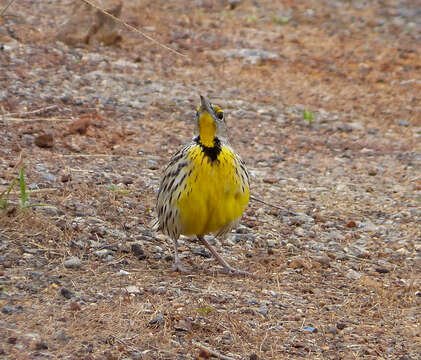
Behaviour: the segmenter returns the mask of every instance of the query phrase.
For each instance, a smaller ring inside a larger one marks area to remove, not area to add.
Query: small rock
[[[126,287],[126,291],[130,294],[139,294],[140,292],[140,288],[138,286],[132,285],[130,285]]]
[[[16,310],[17,309],[12,306],[6,305],[2,307],[2,313],[5,314],[9,314],[7,315],[11,314],[16,311]]]
[[[277,243],[275,240],[267,240],[267,245],[269,248],[273,248],[276,247]]]
[[[307,326],[303,328],[302,329],[303,332],[317,333],[318,331],[318,329],[311,326]]]
[[[102,250],[98,250],[94,252],[95,255],[99,257],[105,257],[109,255],[114,254],[112,253],[114,252],[109,249],[100,249]]]
[[[315,222],[314,218],[305,214],[296,214],[296,216],[292,217],[290,220],[289,224],[292,225],[297,225],[295,226],[306,224],[311,224]]]
[[[338,322],[336,325],[336,327],[340,330],[342,330],[347,327],[346,323],[342,322]]]
[[[346,227],[351,228],[355,228],[357,225],[355,221],[352,220],[350,221],[346,224]]]
[[[397,254],[401,256],[405,256],[409,254],[410,252],[405,248],[403,247],[397,250],[396,251]]]
[[[337,335],[338,334],[338,330],[337,328],[332,326],[333,327],[329,327],[326,332],[326,333],[334,335]]]
[[[48,345],[47,343],[43,341],[40,341],[35,344],[35,349],[38,350],[44,350],[48,349]]]
[[[114,260],[114,256],[110,255],[107,255],[107,257],[105,259],[106,262],[110,262]]]
[[[71,312],[72,311],[80,311],[81,309],[81,308],[78,302],[77,301],[73,301],[70,305]]]
[[[130,275],[130,273],[124,270],[120,269],[118,273],[116,274],[119,276],[125,276]]]
[[[229,0],[229,4],[230,10],[233,10],[244,1],[242,0]],[[251,357],[250,360],[252,360]]]
[[[122,180],[122,182],[124,185],[128,185],[133,184],[134,181],[133,178],[128,177],[124,177]]]
[[[292,268],[293,269],[297,269],[301,268],[310,269],[311,267],[311,266],[308,261],[303,258],[299,257],[296,257],[289,262],[288,266]]]
[[[258,305],[259,303],[260,302],[256,299],[248,299],[247,302],[248,304],[253,305]]]
[[[58,178],[54,175],[49,173],[43,173],[42,175],[43,179],[50,183],[55,183],[57,179]]]
[[[317,262],[323,265],[329,265],[331,261],[331,258],[329,256],[325,255],[322,255],[318,256],[313,256],[312,259]]]
[[[306,235],[304,230],[302,229],[304,228],[298,227],[296,228],[295,228],[294,232],[297,236],[304,237]]]
[[[81,267],[82,265],[82,263],[80,259],[76,257],[70,257],[64,262],[64,266],[67,268],[72,268],[77,269]]]
[[[262,305],[257,311],[261,314],[265,316],[267,315],[269,310],[267,305]]]
[[[90,124],[90,119],[88,118],[82,118],[73,122],[69,125],[67,133],[64,134],[67,135],[78,133],[81,134],[85,134]]]
[[[61,182],[65,183],[70,181],[71,179],[71,174],[63,174],[61,177]]]
[[[149,321],[149,325],[160,325],[164,323],[164,316],[162,314],[158,314],[155,318]]]
[[[43,148],[52,148],[54,145],[54,138],[52,134],[48,133],[49,134],[43,134],[36,137],[34,141],[37,146]]]
[[[362,276],[362,274],[352,269],[349,269],[345,275],[345,277],[346,277],[351,280],[357,280],[361,278]]]
[[[143,357],[142,353],[138,351],[132,351],[130,355],[131,355],[132,360],[141,360]]]
[[[264,183],[273,184],[279,182],[277,181],[279,180],[274,177],[266,177],[268,178],[264,178],[263,181]]]
[[[205,258],[211,258],[212,256],[210,252],[203,248],[194,248],[192,251],[193,254],[201,256]]]
[[[68,289],[63,287],[60,291],[61,295],[67,299],[71,299],[73,297],[73,293],[69,290]]]
[[[209,350],[205,349],[201,349],[199,353],[199,359],[209,359],[213,356],[212,355]]]
[[[378,227],[375,225],[369,220],[365,221],[367,222],[361,224],[365,231],[373,232],[377,231]]]
[[[345,240],[345,238],[342,234],[335,230],[333,230],[327,234],[327,237],[329,241],[339,241],[341,242]]]
[[[189,332],[191,329],[191,323],[189,321],[183,320],[181,320],[175,324],[174,329],[180,331]]]
[[[64,342],[69,340],[69,338],[66,334],[64,330],[61,329],[57,331],[54,336],[55,339],[60,341]]]
[[[379,273],[386,273],[390,272],[390,269],[383,267],[376,267],[375,270]]]

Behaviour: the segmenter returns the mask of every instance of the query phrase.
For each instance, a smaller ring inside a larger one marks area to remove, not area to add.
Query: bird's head
[[[200,143],[207,147],[215,147],[215,138],[224,139],[226,135],[226,127],[225,123],[224,114],[222,110],[219,106],[211,104],[206,98],[201,95],[200,94],[201,104],[197,109],[196,116],[196,132],[199,137]]]

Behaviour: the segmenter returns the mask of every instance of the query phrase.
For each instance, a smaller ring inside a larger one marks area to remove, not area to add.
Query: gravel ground
[[[421,27],[419,6],[413,1],[348,1],[319,0],[311,2],[276,1],[122,1],[122,19],[184,55],[177,55],[121,27],[111,28],[113,43],[107,47],[96,43],[69,45],[55,39],[67,20],[72,18],[71,1],[37,2],[16,0],[0,20],[0,193],[8,190],[24,164],[30,206],[22,211],[18,185],[10,192],[8,209],[0,210],[0,359],[205,359],[215,357],[228,359],[420,359],[421,249]],[[229,262],[256,274],[256,278],[229,277],[220,273],[217,263],[197,241],[181,237],[180,248],[182,263],[193,271],[189,276],[171,272],[172,248],[170,239],[150,230],[161,171],[172,154],[193,136],[193,113],[201,93],[225,109],[232,144],[243,157],[252,175],[252,196],[263,201],[252,200],[238,228],[223,239],[210,239]],[[86,11],[88,22],[93,13]]]

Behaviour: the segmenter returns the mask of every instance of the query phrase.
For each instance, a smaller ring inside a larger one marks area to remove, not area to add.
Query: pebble
[[[7,315],[11,314],[16,311],[16,308],[12,306],[6,305],[2,307],[2,313],[5,314],[9,314]]]
[[[345,240],[345,238],[342,234],[335,230],[333,230],[327,234],[327,237],[329,241],[339,241],[341,242]]]
[[[403,247],[401,248],[397,250],[396,249],[396,254],[400,255],[401,256],[405,256],[411,253],[405,248]]]
[[[48,173],[43,173],[42,175],[43,179],[49,183],[55,183],[57,181],[57,177],[55,175]]]
[[[67,336],[64,330],[61,329],[57,331],[54,336],[55,339],[63,342],[67,342],[70,338],[71,337]]]
[[[180,320],[174,325],[174,329],[180,331],[189,332],[191,329],[191,322],[186,320]]]
[[[102,250],[98,250],[94,252],[95,255],[99,257],[105,257],[109,255],[113,254],[113,251],[112,251],[108,249],[100,249]]]
[[[149,321],[149,324],[152,325],[160,325],[164,323],[164,316],[162,314],[158,314],[155,318]]]
[[[338,329],[336,327],[332,326],[328,328],[326,332],[326,333],[334,335],[337,335],[338,333]]]
[[[134,285],[130,285],[126,287],[126,291],[130,294],[139,294],[140,292],[140,288],[138,286]]]
[[[217,52],[217,53],[228,58],[243,58],[245,63],[257,64],[259,61],[263,60],[272,59],[276,59],[281,58],[279,54],[263,50],[257,49],[248,49],[245,48],[241,49],[231,49],[221,50]],[[213,51],[213,55],[215,55],[215,51]]]
[[[345,275],[348,279],[352,280],[356,280],[360,279],[363,275],[360,273],[352,269],[349,269]]]
[[[73,297],[73,293],[69,290],[68,289],[63,287],[60,291],[61,295],[67,299],[71,299]]]
[[[203,248],[196,248],[192,249],[192,251],[193,254],[201,256],[205,258],[211,258],[212,256],[210,252]]]
[[[295,228],[294,232],[297,236],[304,237],[306,234],[304,230],[300,227],[296,227],[298,228]]]
[[[124,270],[120,269],[118,273],[116,274],[119,276],[125,276],[130,275],[130,273]]]
[[[343,322],[338,322],[336,325],[337,329],[342,330],[346,328],[347,326],[347,324]]]
[[[52,134],[43,134],[38,136],[37,136],[34,141],[37,146],[43,148],[52,148],[54,145],[54,138]]]
[[[317,262],[323,265],[329,265],[331,261],[331,258],[329,256],[325,255],[322,255],[318,256],[313,256],[312,259]]]
[[[131,357],[131,359],[136,360],[141,360],[143,357],[142,353],[137,351],[132,351],[130,355]]]
[[[48,344],[44,341],[40,341],[35,344],[35,349],[38,350],[44,350],[48,349]]]
[[[271,248],[272,248],[277,246],[277,242],[274,240],[267,240],[267,246]]]
[[[71,268],[76,269],[80,268],[82,265],[82,264],[81,260],[77,257],[70,257],[64,262],[64,266],[67,268]]]
[[[363,223],[360,224],[360,225],[365,231],[374,232],[378,230],[378,227],[369,220],[368,220]]]
[[[318,329],[311,326],[307,326],[303,328],[302,329],[303,332],[316,333],[318,332]]]
[[[262,305],[257,311],[261,314],[265,316],[267,315],[269,310],[267,305]]]
[[[409,122],[405,120],[401,119],[399,119],[398,121],[397,119],[397,124],[400,126],[407,127],[409,126]]]

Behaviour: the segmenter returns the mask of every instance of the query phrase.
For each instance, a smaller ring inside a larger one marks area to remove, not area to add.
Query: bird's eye
[[[224,115],[222,111],[220,111],[216,113],[216,115],[218,118],[218,119],[222,120],[224,117]]]

